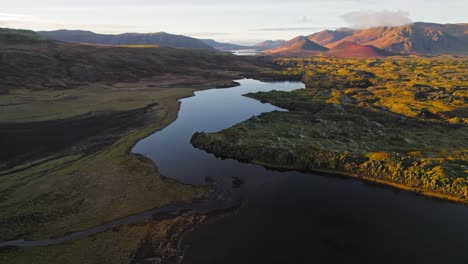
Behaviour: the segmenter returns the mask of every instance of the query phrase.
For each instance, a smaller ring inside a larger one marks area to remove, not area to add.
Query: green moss
[[[275,167],[315,171],[333,171],[430,193],[457,200],[468,201],[467,191],[468,181],[468,143],[466,139],[468,127],[463,121],[453,125],[449,118],[453,116],[465,121],[467,94],[456,87],[468,87],[468,81],[463,71],[468,62],[465,58],[438,57],[434,58],[395,58],[383,60],[344,60],[321,58],[297,59],[279,59],[277,63],[287,68],[286,73],[303,71],[307,89],[290,92],[273,92],[248,94],[247,96],[285,108],[291,112],[275,112],[263,114],[217,133],[196,133],[191,140],[195,146],[218,155]],[[387,65],[401,65],[398,69]],[[421,74],[414,76],[414,69]]]

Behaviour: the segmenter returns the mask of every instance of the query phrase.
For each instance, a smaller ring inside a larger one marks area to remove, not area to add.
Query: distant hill
[[[353,42],[362,45],[371,45],[381,49],[397,53],[410,54],[435,55],[445,54],[462,55],[468,55],[468,24],[445,24],[425,23],[419,22],[413,24],[395,27],[379,27],[353,31],[351,35],[341,38],[343,36],[341,32],[333,31],[324,31],[311,35],[311,38],[316,40],[327,39],[322,43],[331,49],[343,42]],[[330,43],[334,36],[336,41]]]
[[[328,50],[327,48],[320,45],[310,40],[304,36],[299,36],[291,40],[276,48],[264,51],[265,54],[269,55],[292,56],[307,56],[317,54]]]
[[[314,42],[323,46],[330,44],[350,36],[354,33],[351,29],[338,29],[336,30],[326,30],[312,34],[308,36],[307,35],[308,39]]]
[[[211,50],[215,49],[204,43],[198,39],[179,35],[175,35],[163,32],[155,33],[127,33],[115,35],[107,34],[98,34],[90,31],[74,30],[58,30],[54,31],[40,31],[36,33],[54,40],[72,43],[86,43],[110,45],[157,45],[178,48],[202,49]]]
[[[5,28],[0,28],[0,43],[17,43],[34,42],[43,41],[47,40],[47,38],[36,33],[36,32],[29,30],[21,30]]]
[[[173,75],[194,76],[212,76],[219,79],[217,71],[254,72],[258,67],[257,63],[248,58],[215,51],[199,49],[183,49],[167,47],[144,45],[135,46],[88,44],[83,44],[60,42],[47,39],[31,31],[20,30],[0,29],[0,94],[16,88],[49,89],[59,89],[78,86],[89,83],[102,82],[127,82],[169,74]]]
[[[228,43],[226,43],[218,42],[212,39],[201,39],[201,41],[210,46],[218,50],[225,50],[223,51],[230,50],[235,50],[250,49],[253,47],[251,46],[246,46]]]
[[[254,45],[255,48],[261,50],[266,50],[276,48],[282,45],[287,42],[284,40],[268,40],[261,42]]]
[[[388,51],[383,50],[370,45],[360,45],[352,42],[344,41],[339,44],[333,48],[321,54],[325,56],[344,58],[374,58],[390,56],[395,55],[395,54]]]

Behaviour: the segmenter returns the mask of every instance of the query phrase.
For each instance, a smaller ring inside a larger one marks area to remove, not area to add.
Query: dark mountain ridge
[[[40,31],[36,33],[54,40],[72,43],[87,43],[109,45],[155,45],[179,48],[201,49],[214,50],[214,48],[204,43],[199,39],[178,35],[171,34],[163,32],[153,33],[126,33],[114,35],[110,34],[100,34],[89,31],[77,30],[58,30],[54,31]]]
[[[238,45],[236,44],[219,42],[212,39],[201,39],[201,41],[210,46],[218,50],[226,51],[229,50],[235,50],[250,49],[255,47],[250,46]]]

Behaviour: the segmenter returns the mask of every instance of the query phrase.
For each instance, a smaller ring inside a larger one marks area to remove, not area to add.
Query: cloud
[[[38,30],[45,30],[68,29],[74,29],[91,30],[100,32],[105,33],[121,33],[122,30],[132,31],[133,30],[139,30],[134,26],[127,25],[109,24],[99,24],[93,25],[87,24],[65,23],[61,23],[54,20],[44,19],[37,17],[22,14],[4,13],[0,13],[0,27],[19,28],[23,29]]]
[[[16,24],[20,24],[32,21],[35,20],[30,16],[25,15],[21,14],[4,13],[0,13],[0,25],[3,26],[10,26]]]
[[[0,13],[0,20],[3,21],[22,20],[26,19],[30,19],[31,17],[26,15],[20,14],[2,13]]]
[[[341,16],[349,25],[350,27],[359,29],[366,28],[381,26],[399,26],[412,23],[412,21],[410,18],[409,12],[403,11],[391,11],[387,10],[379,11],[372,11],[358,11],[347,13]]]

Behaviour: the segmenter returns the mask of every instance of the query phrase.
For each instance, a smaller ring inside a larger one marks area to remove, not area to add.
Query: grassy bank
[[[104,133],[96,133],[75,142],[68,142],[58,152],[52,151],[49,156],[31,160],[3,171],[0,177],[0,206],[2,213],[0,219],[0,232],[2,241],[14,239],[43,239],[85,229],[133,214],[169,204],[189,202],[207,195],[209,191],[204,188],[185,185],[166,178],[159,174],[153,162],[142,156],[128,153],[136,142],[171,123],[177,116],[180,98],[191,96],[195,90],[229,85],[231,80],[218,80],[214,82],[206,81],[205,85],[180,86],[149,82],[131,84],[97,85],[87,88],[80,88],[63,91],[40,91],[24,93],[20,91],[0,98],[1,105],[7,114],[3,117],[2,128],[20,124],[24,125],[61,120],[74,120],[78,116],[85,116],[99,120],[103,116],[108,119],[116,115],[125,117],[117,127],[111,122],[109,127],[103,127]],[[189,227],[202,220],[204,216],[183,216],[122,227],[86,238],[54,246],[24,249],[13,249],[0,252],[0,263],[61,263],[128,263],[151,256],[166,259],[178,257],[176,250],[179,237]],[[88,129],[85,122],[81,128],[79,120],[70,132],[80,134]],[[49,134],[58,130],[52,126]],[[23,122],[11,123],[15,119]],[[105,140],[106,144],[95,144]],[[40,135],[36,139],[42,141]],[[131,120],[139,121],[127,123]]]
[[[1,211],[1,240],[20,238],[45,238],[84,229],[131,214],[175,202],[189,201],[206,193],[204,189],[180,184],[159,175],[153,163],[142,156],[130,155],[129,150],[138,140],[164,127],[176,118],[179,105],[177,99],[191,95],[196,88],[150,88],[134,91],[121,88],[112,92],[106,90],[106,99],[110,101],[97,104],[89,104],[92,94],[89,90],[84,96],[80,97],[82,90],[66,92],[70,94],[77,93],[75,99],[67,101],[67,106],[61,104],[56,111],[65,112],[69,109],[74,111],[84,104],[91,108],[83,109],[84,112],[103,111],[108,103],[121,108],[111,110],[118,113],[131,111],[134,107],[140,108],[150,104],[156,104],[156,106],[145,109],[145,113],[136,112],[146,118],[134,127],[127,127],[115,130],[110,127],[104,128],[108,132],[105,136],[115,140],[90,152],[82,152],[88,145],[101,140],[100,135],[97,139],[92,137],[77,142],[57,153],[51,155],[56,158],[43,162],[31,161],[27,164],[22,164],[10,170],[19,172],[5,174],[0,177]],[[32,114],[37,105],[35,99],[30,106],[22,104],[21,108],[30,108]],[[95,88],[96,96],[100,100],[104,100],[99,94],[100,90]],[[75,127],[75,134],[88,127]],[[114,104],[115,100],[120,100],[122,104]],[[56,113],[49,111],[51,117]],[[136,116],[128,115],[133,120]],[[26,112],[18,112],[24,116]]]
[[[25,249],[5,250],[0,253],[0,263],[35,263],[39,264],[54,263],[68,263],[72,264],[91,263],[109,264],[122,263],[148,263],[148,261],[173,261],[174,264],[179,258],[178,246],[179,240],[186,230],[206,219],[205,215],[186,215],[163,220],[152,221],[136,225],[127,225],[86,238],[54,246],[40,247]]]
[[[251,59],[238,57],[231,54],[207,51],[147,46],[110,46],[71,44],[47,40],[30,31],[0,30],[0,56],[2,60],[0,67],[0,149],[0,241],[16,239],[44,239],[82,230],[146,210],[174,203],[187,203],[207,195],[209,191],[205,188],[185,185],[166,178],[159,174],[153,162],[142,156],[130,154],[130,149],[141,139],[165,127],[177,117],[179,105],[178,99],[192,95],[195,90],[229,86],[246,72],[255,73],[263,67]],[[62,245],[25,249],[14,249],[0,252],[0,263],[127,263],[148,257],[139,251],[143,244],[152,241],[147,247],[149,256],[172,257],[181,232],[204,217],[198,216],[183,216],[119,228]]]

